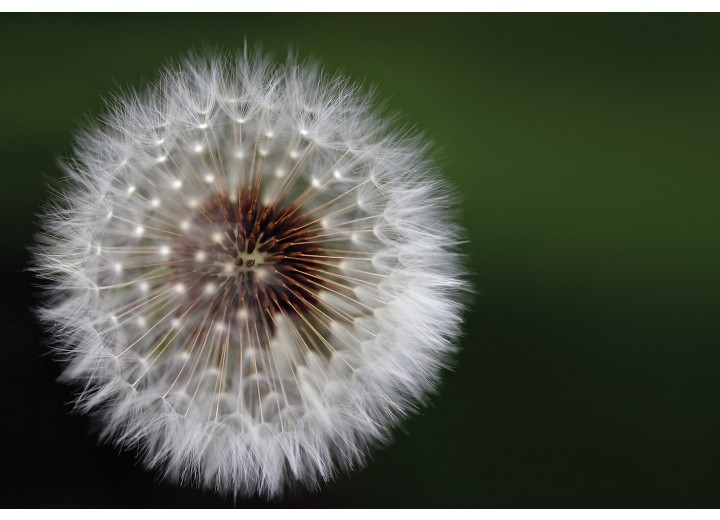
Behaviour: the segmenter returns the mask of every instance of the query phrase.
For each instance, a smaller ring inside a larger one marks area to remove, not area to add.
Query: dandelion
[[[391,130],[355,84],[290,60],[283,67],[249,54],[197,57],[168,69],[148,91],[118,96],[99,125],[84,132],[65,168],[69,179],[46,214],[36,254],[36,272],[49,281],[41,314],[56,339],[56,351],[65,362],[64,378],[78,384],[77,408],[100,416],[104,437],[120,446],[137,448],[147,466],[158,468],[167,479],[203,486],[236,496],[276,497],[295,484],[311,488],[367,461],[369,448],[387,440],[394,423],[426,401],[447,361],[460,325],[459,294],[463,287],[456,249],[459,232],[448,210],[451,202],[447,188],[437,178],[422,139]]]

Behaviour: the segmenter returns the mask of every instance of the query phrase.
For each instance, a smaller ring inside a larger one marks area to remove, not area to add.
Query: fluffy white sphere
[[[78,408],[100,414],[105,437],[124,447],[138,447],[147,466],[160,468],[167,477],[235,495],[277,496],[294,483],[312,487],[366,460],[369,446],[386,440],[396,419],[415,409],[435,386],[459,329],[463,283],[455,250],[459,232],[449,212],[449,194],[426,157],[426,147],[420,139],[391,131],[354,84],[292,61],[278,68],[262,57],[246,55],[194,58],[168,70],[147,91],[118,96],[100,125],[80,135],[73,159],[65,165],[70,180],[44,216],[44,228],[36,254],[36,271],[49,281],[42,316],[49,323],[66,366],[64,377],[79,384]]]

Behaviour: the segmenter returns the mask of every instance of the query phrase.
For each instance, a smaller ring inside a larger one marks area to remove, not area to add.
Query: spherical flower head
[[[104,437],[123,447],[136,447],[148,466],[158,468],[170,479],[205,486],[231,495],[276,497],[295,484],[312,487],[366,461],[369,447],[387,440],[394,422],[421,404],[437,382],[459,332],[462,284],[456,249],[459,233],[450,213],[451,197],[426,157],[428,149],[421,139],[389,129],[356,85],[292,60],[282,66],[247,55],[194,57],[166,71],[147,91],[117,96],[101,124],[82,133],[66,169],[70,179],[46,214],[36,256],[36,271],[49,281],[42,315],[57,339],[55,348],[65,362],[65,378],[78,384],[77,407],[101,417]]]

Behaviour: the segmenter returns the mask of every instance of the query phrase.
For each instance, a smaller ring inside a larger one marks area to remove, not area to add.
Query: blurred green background
[[[379,96],[434,141],[444,173],[461,191],[462,221],[467,230],[468,272],[476,289],[455,369],[448,372],[430,407],[399,429],[391,446],[375,451],[368,468],[343,477],[316,494],[288,499],[275,505],[327,506],[566,507],[720,507],[720,476],[720,177],[718,151],[720,115],[720,19],[714,15],[230,15],[1,15],[0,148],[3,187],[0,192],[2,384],[0,502],[7,506],[231,506],[233,502],[204,492],[161,484],[135,462],[135,456],[98,443],[87,418],[69,415],[71,391],[54,381],[60,371],[50,358],[29,308],[37,301],[26,267],[39,204],[48,196],[48,180],[59,177],[57,159],[70,151],[72,137],[88,113],[99,115],[111,90],[152,80],[161,64],[204,46],[242,47],[244,39],[283,60],[290,45],[303,57],[315,57],[327,67],[379,86]]]

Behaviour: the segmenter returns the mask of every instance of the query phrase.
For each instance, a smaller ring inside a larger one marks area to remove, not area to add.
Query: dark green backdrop
[[[462,220],[467,229],[468,268],[478,294],[468,314],[462,350],[431,406],[397,432],[393,444],[376,452],[368,468],[342,478],[319,493],[285,502],[292,505],[341,506],[587,506],[720,506],[720,232],[718,139],[720,135],[720,19],[712,15],[240,15],[4,16],[0,17],[0,166],[0,232],[2,251],[0,331],[1,505],[108,506],[225,506],[233,504],[208,493],[161,484],[136,464],[133,455],[98,444],[86,418],[68,415],[71,392],[53,381],[60,371],[49,358],[29,308],[33,303],[32,279],[25,271],[37,207],[48,194],[48,180],[59,176],[56,159],[70,150],[71,139],[86,114],[102,112],[103,97],[118,86],[143,84],[167,59],[206,45],[236,49],[246,40],[283,59],[289,45],[337,70],[378,85],[381,97],[436,143],[444,173],[462,193]]]

